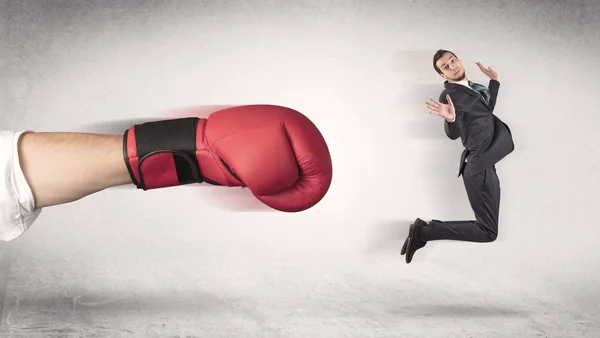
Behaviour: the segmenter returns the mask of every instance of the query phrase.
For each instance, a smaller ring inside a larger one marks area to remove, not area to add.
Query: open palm
[[[430,114],[441,116],[447,120],[452,120],[456,117],[455,108],[451,99],[447,93],[446,97],[448,101],[448,104],[444,104],[439,101],[431,99],[430,97],[430,101],[426,102]]]
[[[497,73],[491,66],[486,68],[480,62],[476,62],[477,65],[481,71],[483,73],[491,79],[496,80],[498,79],[498,75]]]

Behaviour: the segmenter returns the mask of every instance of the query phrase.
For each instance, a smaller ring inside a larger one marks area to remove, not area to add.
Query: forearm
[[[499,81],[496,79],[490,79],[488,86],[491,95],[490,102],[492,110],[493,111],[494,110],[498,95],[499,91],[500,85]]]
[[[462,116],[460,103],[457,101],[453,103],[455,107],[455,111],[454,118],[450,120],[448,119],[444,119],[444,130],[446,134],[450,139],[454,140],[460,137],[461,127],[461,120]],[[444,91],[441,95],[440,93],[439,101],[444,104],[448,104],[449,103],[447,99]]]
[[[36,209],[75,201],[83,197],[110,187],[132,183],[123,158],[123,135],[113,135],[63,132],[41,133],[24,133],[19,142],[18,149],[21,168],[34,196]]]
[[[458,120],[458,116],[457,117],[456,115],[452,121],[446,120],[444,120],[444,129],[446,134],[450,139],[454,140],[460,137],[460,123]]]

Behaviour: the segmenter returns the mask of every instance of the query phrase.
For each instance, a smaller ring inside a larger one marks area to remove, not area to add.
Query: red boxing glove
[[[207,118],[190,117],[145,123],[133,126],[124,133],[124,158],[132,180],[137,187],[144,190],[204,182],[215,185],[248,187],[259,200],[272,208],[286,212],[296,212],[305,210],[317,204],[326,194],[332,181],[332,162],[327,144],[317,127],[304,115],[290,108],[272,105],[248,105],[223,109],[213,113]]]

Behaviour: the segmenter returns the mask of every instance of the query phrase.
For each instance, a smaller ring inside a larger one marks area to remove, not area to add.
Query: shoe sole
[[[408,237],[407,242],[406,252],[410,251],[410,248],[412,243],[412,239],[414,235],[414,225],[411,225],[410,230],[409,228],[409,233]],[[411,262],[412,260],[412,255],[406,255],[406,262],[407,264]]]
[[[411,234],[409,229],[409,234],[404,242],[404,243],[401,249],[401,255],[405,255],[405,254],[407,250],[408,244],[410,242]],[[411,223],[411,228],[418,223],[426,223],[419,218],[416,218],[416,219],[412,225]]]

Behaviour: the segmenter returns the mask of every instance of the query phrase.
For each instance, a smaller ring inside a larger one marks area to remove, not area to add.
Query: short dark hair
[[[441,69],[437,66],[437,62],[445,53],[449,53],[456,57],[456,55],[452,52],[448,50],[440,49],[435,54],[433,58],[433,66],[435,70],[436,70],[438,74],[442,74],[442,73]]]

